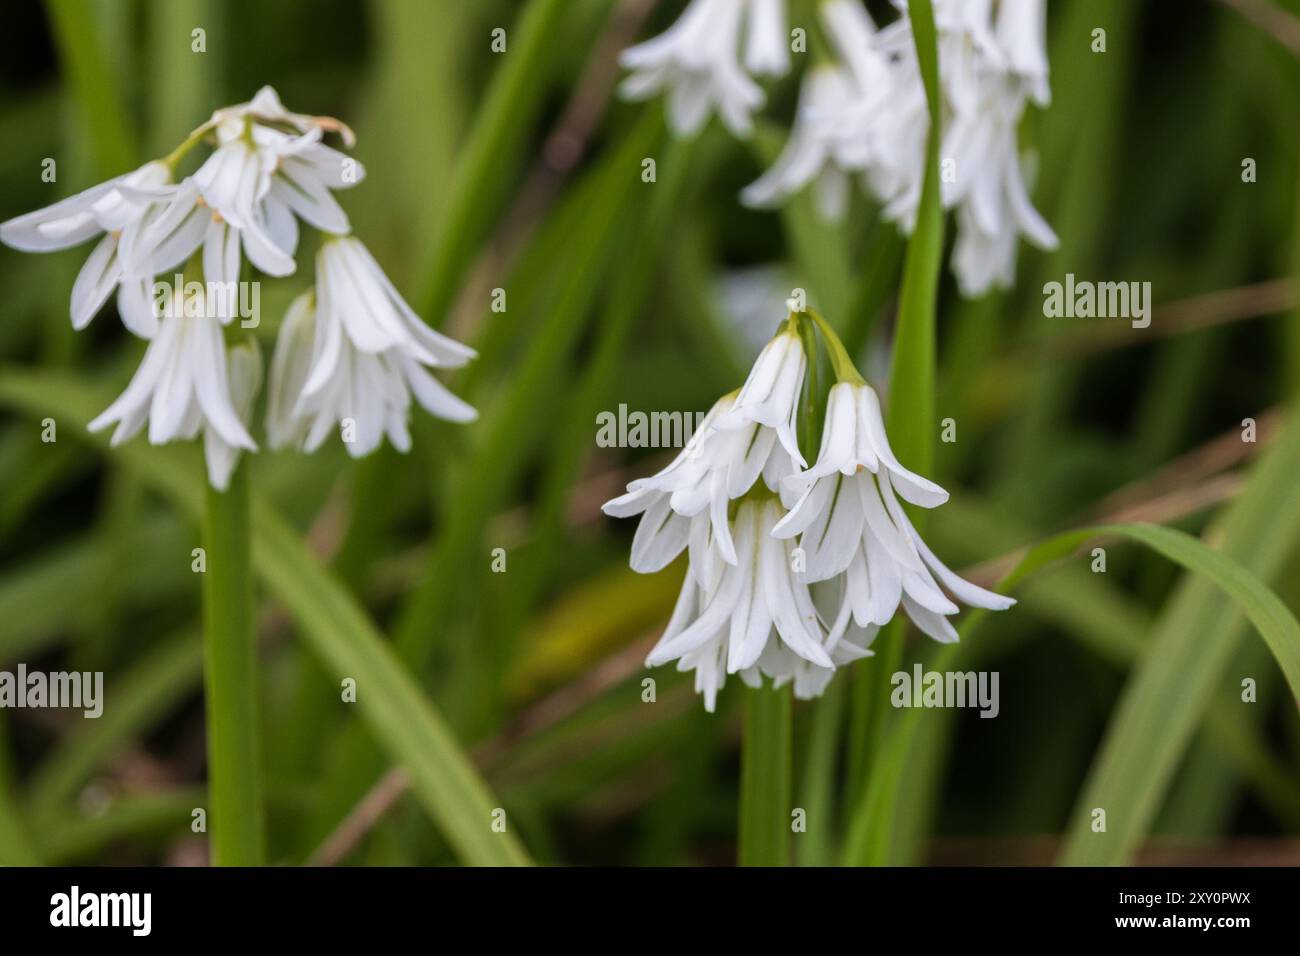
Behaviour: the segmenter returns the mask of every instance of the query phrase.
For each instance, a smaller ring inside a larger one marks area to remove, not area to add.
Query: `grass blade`
[[[463,271],[471,261],[495,204],[489,198],[497,197],[503,180],[500,167],[503,158],[515,155],[522,136],[539,109],[547,87],[545,63],[567,47],[556,29],[569,7],[565,0],[531,0],[507,35],[501,66],[478,112],[478,118],[465,145],[449,190],[433,262],[416,300],[421,315],[440,316],[448,308]]]

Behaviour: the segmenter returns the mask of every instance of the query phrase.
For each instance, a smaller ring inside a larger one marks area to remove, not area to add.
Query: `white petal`
[[[474,408],[454,394],[413,359],[404,356],[401,361],[412,391],[416,399],[425,410],[440,418],[461,423],[473,421],[477,418],[477,412]]]
[[[642,573],[654,573],[665,567],[675,559],[687,545],[690,526],[690,521],[671,511],[666,500],[661,499],[650,506],[642,517],[633,541],[630,563],[633,570]]]
[[[871,387],[863,387],[858,390],[859,414],[867,429],[873,449],[878,457],[893,473],[893,484],[906,500],[921,507],[935,507],[947,501],[948,493],[936,484],[908,470],[896,459],[888,442],[877,396]]]
[[[151,339],[157,334],[159,322],[151,292],[151,282],[144,278],[123,278],[118,286],[117,303],[118,312],[125,327],[134,334],[146,339]]]
[[[937,641],[944,643],[953,643],[958,641],[958,634],[946,617],[920,605],[905,594],[902,599],[902,603],[909,617],[921,631]]]
[[[194,325],[190,332],[190,367],[194,376],[194,389],[197,400],[210,426],[229,444],[256,451],[256,445],[236,411],[232,399],[226,364],[226,354],[219,325],[213,319],[189,319]]]
[[[74,283],[71,295],[71,318],[74,329],[81,330],[87,326],[110,296],[121,275],[121,267],[118,257],[118,239],[110,234],[101,239],[85,262]]]
[[[18,250],[30,252],[44,252],[66,249],[84,242],[103,231],[90,211],[94,203],[114,189],[125,177],[118,177],[36,211],[9,220],[0,225],[0,241]]]

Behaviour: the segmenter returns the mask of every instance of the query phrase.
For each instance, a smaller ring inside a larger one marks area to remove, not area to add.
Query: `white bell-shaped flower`
[[[147,423],[149,443],[159,445],[180,439],[187,440],[210,431],[229,448],[255,451],[257,447],[232,396],[231,379],[220,321],[206,310],[206,296],[200,291],[188,291],[178,287],[162,308],[157,332],[149,343],[142,362],[124,392],[88,426],[93,433],[116,423],[111,443],[117,445],[135,436]],[[215,487],[224,487],[230,471],[220,466],[209,452],[209,477]],[[241,367],[241,389],[249,377]]]

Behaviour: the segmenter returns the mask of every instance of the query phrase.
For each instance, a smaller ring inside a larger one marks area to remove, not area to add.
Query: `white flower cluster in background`
[[[959,611],[956,601],[982,608],[1005,609],[1015,602],[964,581],[941,562],[917,533],[898,499],[929,509],[946,502],[945,490],[904,467],[890,449],[876,392],[851,367],[829,327],[816,323],[839,359],[838,380],[829,390],[818,456],[810,467],[800,452],[797,429],[808,363],[801,327],[813,319],[795,312],[761,353],[741,390],[719,399],[677,458],[656,475],[631,481],[625,494],[604,504],[604,512],[615,517],[642,516],[631,547],[631,568],[642,573],[658,572],[686,550],[690,562],[675,610],[663,636],[646,660],[649,667],[675,661],[680,670],[691,670],[709,711],[730,673],[757,687],[765,674],[778,687],[791,683],[798,698],[820,696],[838,667],[866,656],[878,629],[892,619],[900,607],[920,630],[943,643],[958,639],[948,618]]]
[[[1050,99],[1045,38],[1045,0],[932,0],[937,34],[941,108],[942,202],[956,216],[957,236],[951,263],[963,295],[974,296],[1013,284],[1020,236],[1046,251],[1057,247],[1057,235],[1030,202],[1018,142],[1018,127],[1028,101],[1045,107]],[[834,55],[805,72],[790,140],[772,167],[742,193],[744,203],[761,208],[778,204],[806,187],[812,187],[820,213],[831,221],[845,215],[855,180],[880,204],[884,216],[909,234],[914,227],[922,190],[930,117],[905,0],[894,0],[901,16],[879,30],[860,0],[822,0],[819,19]],[[630,99],[665,93],[670,126],[682,136],[696,132],[715,110],[732,133],[743,138],[753,131],[752,113],[765,103],[755,75],[783,76],[790,66],[785,0],[691,0],[681,18],[665,33],[624,52],[622,64],[632,71],[622,89]]]
[[[241,452],[258,448],[247,427],[262,380],[262,355],[252,337],[231,343],[243,260],[267,276],[286,276],[296,271],[300,220],[324,235],[316,259],[316,286],[295,300],[281,328],[272,364],[266,428],[272,448],[293,444],[311,452],[337,427],[353,457],[371,453],[386,436],[402,452],[411,447],[408,426],[412,398],[433,415],[461,422],[475,418],[474,410],[449,392],[428,370],[464,365],[474,351],[432,330],[412,310],[361,242],[350,235],[350,221],[332,193],[359,183],[365,174],[359,162],[320,142],[326,132],[338,133],[348,148],[355,142],[350,130],[335,119],[287,112],[273,88],[264,87],[250,102],[218,110],[171,155],[45,208],[0,224],[0,241],[19,250],[41,252],[65,249],[99,238],[72,287],[71,316],[75,329],[84,329],[116,290],[117,310],[126,328],[149,343],[137,372],[121,396],[89,425],[93,432],[115,424],[114,445],[145,429],[152,444],[203,437],[210,482],[224,490]],[[175,182],[175,169],[183,157],[203,142],[213,149],[194,173]],[[155,283],[155,277],[176,272],[184,281]]]

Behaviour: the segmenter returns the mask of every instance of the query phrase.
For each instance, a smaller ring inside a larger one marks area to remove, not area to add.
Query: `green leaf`
[[[463,861],[479,865],[521,865],[530,861],[512,833],[493,833],[492,811],[498,804],[432,704],[428,701],[355,599],[332,577],[269,503],[254,494],[251,501],[254,569],[298,623],[303,639],[337,679],[349,677],[358,681],[357,708],[379,742],[410,774],[415,794]],[[104,399],[97,391],[67,376],[5,368],[0,378],[0,402],[39,418],[50,414],[81,432]],[[113,456],[194,518],[200,516],[206,483],[192,448],[172,446],[157,448],[136,441],[110,450]],[[103,438],[88,439],[103,448]]]
[[[1299,656],[1293,618],[1273,595],[1262,592],[1257,579],[1277,576],[1300,540],[1300,487],[1294,478],[1300,471],[1300,416],[1293,405],[1287,429],[1255,469],[1246,487],[1209,535],[1220,542],[1218,551],[1177,547],[1163,536],[1147,541],[1180,562],[1200,555],[1196,570],[1234,597],[1230,606],[1203,579],[1182,582],[1158,621],[1147,654],[1127,684],[1076,809],[1062,859],[1067,864],[1112,865],[1130,862],[1151,825],[1181,759],[1211,703],[1241,638],[1240,616],[1243,612],[1263,637],[1295,696],[1300,693]],[[1091,832],[1091,809],[1098,807],[1107,810],[1107,833]]]
[[[569,6],[564,0],[530,0],[506,35],[507,51],[498,55],[500,66],[477,113],[478,118],[461,153],[455,175],[447,190],[449,201],[440,226],[434,260],[415,300],[422,315],[438,316],[447,312],[465,268],[474,256],[507,176],[502,175],[502,162],[518,154],[521,139],[543,103],[551,64],[558,63],[569,45],[557,29]]]
[[[1148,767],[1172,761],[1182,749],[1168,734],[1171,710],[1179,719],[1186,713],[1189,735],[1200,712],[1177,704],[1186,695],[1166,675],[1184,675],[1184,663],[1161,656],[1158,647],[1151,648],[1130,685],[1131,717],[1127,717],[1123,704],[1108,739],[1114,752],[1109,768],[1103,756],[1102,778],[1092,782],[1081,803],[1080,817],[1066,861],[1094,864],[1124,862],[1115,850],[1114,833],[1123,832],[1125,850],[1130,850],[1143,830],[1124,815],[1117,831],[1114,809],[1138,805],[1149,823],[1156,797],[1164,791],[1158,774],[1148,773]],[[1121,537],[1143,544],[1221,588],[1258,628],[1296,696],[1300,696],[1300,624],[1283,604],[1255,575],[1225,553],[1216,551],[1184,532],[1148,523],[1092,526],[1058,535],[1032,548],[998,587],[1004,592],[1042,568],[1070,555],[1092,539],[1103,536]],[[885,837],[899,805],[903,763],[912,751],[922,710],[908,711],[894,727],[887,750],[882,754],[862,808],[854,819],[847,843],[850,862],[881,864],[887,841]],[[927,668],[942,671],[955,665],[964,645],[944,646]],[[1109,833],[1090,833],[1092,807],[1106,807]],[[1211,681],[1218,675],[1217,656],[1207,663],[1197,654],[1191,664]],[[986,614],[976,610],[963,623],[962,632],[965,637]],[[1190,649],[1206,640],[1207,633],[1188,627]],[[1111,844],[1111,853],[1091,851],[1090,839]],[[1134,684],[1146,684],[1139,693],[1133,691]]]
[[[136,159],[122,94],[115,71],[110,68],[105,49],[106,32],[102,30],[88,0],[46,0],[62,70],[67,73],[94,154],[96,171],[105,178],[128,172]]]
[[[930,0],[915,0],[908,7],[931,120],[927,141],[924,178],[915,229],[907,248],[890,371],[887,425],[891,443],[900,461],[923,475],[932,471],[935,428],[935,332],[937,293],[944,235],[938,164],[941,138],[936,37]]]
[[[0,713],[0,866],[30,866],[39,865],[43,862],[37,848],[33,845],[29,825],[18,802],[13,795],[13,776],[11,772],[7,742],[4,738],[7,721]]]

